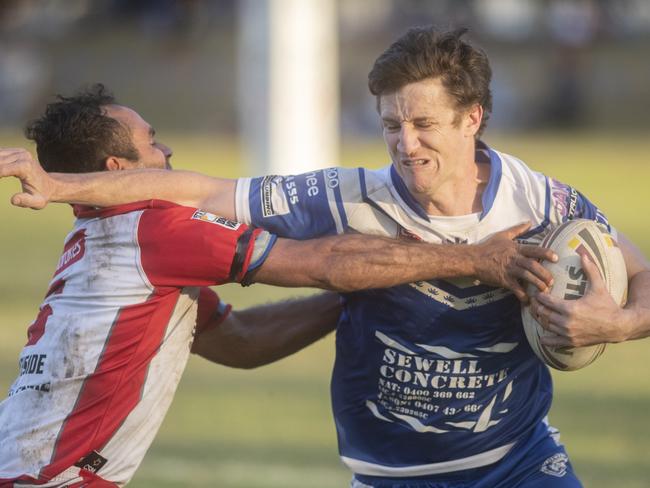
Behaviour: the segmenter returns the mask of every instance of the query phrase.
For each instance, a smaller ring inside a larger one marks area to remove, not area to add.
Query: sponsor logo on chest
[[[63,253],[57,265],[55,276],[83,258],[85,253],[85,229],[82,229],[73,235],[71,239],[65,244]]]

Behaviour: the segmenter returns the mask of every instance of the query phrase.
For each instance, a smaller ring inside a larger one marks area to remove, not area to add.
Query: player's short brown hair
[[[479,103],[483,108],[484,114],[477,136],[483,132],[492,109],[492,97],[490,89],[491,71],[488,58],[484,51],[461,39],[468,30],[464,28],[442,33],[430,26],[411,28],[378,57],[368,76],[370,92],[377,97],[377,103],[382,95],[392,93],[408,84],[431,78],[439,78],[451,97],[456,101],[457,110],[465,110]]]
[[[114,97],[103,84],[95,84],[71,97],[57,96],[57,101],[47,105],[45,112],[41,117],[30,122],[25,129],[25,134],[28,139],[35,141],[39,161],[45,170],[50,172],[79,173],[103,171],[108,157],[122,157],[134,162],[139,160],[139,154],[133,143],[129,129],[113,118],[106,115],[105,106],[116,104]]]

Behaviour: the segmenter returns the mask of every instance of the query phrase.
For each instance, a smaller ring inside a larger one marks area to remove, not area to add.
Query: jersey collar
[[[482,219],[489,213],[495,201],[500,184],[502,173],[502,164],[501,159],[497,153],[481,141],[478,141],[476,151],[476,160],[482,162],[484,161],[490,163],[490,174],[488,183],[482,194],[482,204],[483,210],[480,217]]]
[[[139,210],[157,208],[168,208],[176,206],[176,204],[168,201],[152,199],[115,206],[103,208],[74,204],[72,205],[74,216],[81,219],[96,218],[105,218],[123,214]]]

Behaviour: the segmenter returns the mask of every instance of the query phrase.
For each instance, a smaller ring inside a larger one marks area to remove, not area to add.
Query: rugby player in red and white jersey
[[[339,312],[338,297],[329,294],[232,313],[207,286],[235,281],[244,284],[261,282],[284,286],[311,286],[342,291],[383,287],[435,277],[470,276],[518,290],[517,278],[525,278],[544,289],[551,279],[534,258],[553,258],[549,250],[516,245],[510,240],[527,226],[517,226],[478,246],[439,246],[357,235],[338,236],[300,242],[287,240],[207,212],[162,201],[153,200],[106,208],[74,207],[76,219],[36,319],[27,329],[28,340],[20,356],[20,371],[0,409],[0,487],[121,487],[131,479],[154,437],[171,402],[191,349],[213,361],[240,367],[258,366],[287,355],[318,339],[334,327]],[[49,105],[44,116],[30,125],[28,135],[36,141],[39,158],[47,171],[79,173],[103,170],[114,171],[138,168],[170,168],[171,149],[155,140],[153,129],[135,111],[120,105],[99,85],[84,93]],[[28,154],[20,150],[0,150],[0,164],[4,167]]]

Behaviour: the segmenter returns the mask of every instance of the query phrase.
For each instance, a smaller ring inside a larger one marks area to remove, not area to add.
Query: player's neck
[[[457,216],[483,212],[482,196],[489,179],[490,169],[488,164],[474,162],[468,170],[443,183],[430,194],[413,195],[428,215],[437,216]]]

